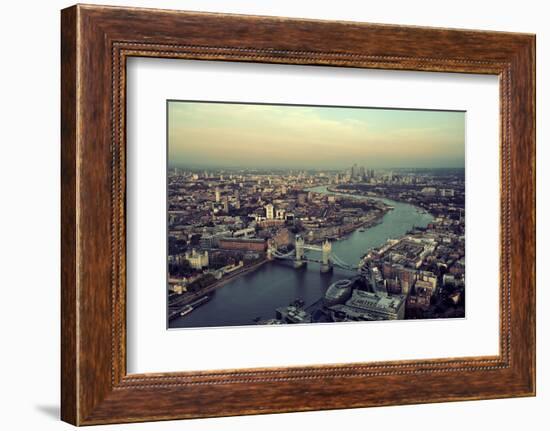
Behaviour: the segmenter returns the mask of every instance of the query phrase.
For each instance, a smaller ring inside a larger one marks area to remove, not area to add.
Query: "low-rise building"
[[[267,242],[265,239],[247,238],[221,238],[218,245],[220,249],[233,250],[265,252],[267,249]]]
[[[406,295],[391,295],[381,292],[374,293],[366,291],[354,289],[351,298],[343,304],[337,304],[328,308],[332,313],[333,320],[337,321],[348,320],[395,320],[404,319],[405,311],[405,305]]]
[[[197,252],[194,248],[191,253],[186,251],[185,258],[193,269],[198,269],[207,268],[209,265],[209,258],[208,251],[204,251],[203,253]]]

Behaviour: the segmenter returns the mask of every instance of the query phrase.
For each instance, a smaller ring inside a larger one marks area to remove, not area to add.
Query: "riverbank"
[[[397,196],[388,196],[377,194],[369,195],[361,194],[364,193],[360,190],[354,189],[351,190],[347,189],[342,189],[326,186],[327,192],[338,194],[351,196],[355,196],[358,198],[373,199],[377,200],[384,199],[411,205],[415,206],[421,209],[428,214],[433,215],[431,216],[436,217],[437,215],[433,213],[428,209],[423,206],[410,202]]]
[[[329,239],[336,241],[340,241],[346,239],[350,235],[360,229],[368,229],[377,225],[381,223],[385,215],[394,208],[384,203],[384,207],[378,209],[378,212],[375,217],[345,226],[341,227],[342,232],[337,235],[330,235]],[[325,239],[318,238],[310,241],[310,243],[315,244],[321,244]],[[341,193],[334,190],[327,186],[326,187],[327,191],[331,193]],[[311,191],[314,193],[322,194],[326,194],[326,192],[321,192],[309,189],[306,189],[306,191]],[[365,200],[369,198],[365,196]]]
[[[357,190],[347,191],[350,189],[341,189],[328,186],[326,186],[327,191],[331,193],[334,193],[344,195],[355,196],[356,198],[375,199],[390,199],[390,198],[376,194],[372,195],[365,195],[360,193],[362,192]],[[395,199],[392,198],[391,200],[407,203],[407,202],[401,200]]]
[[[352,234],[360,229],[368,229],[377,225],[381,223],[383,218],[392,208],[385,208],[381,213],[374,218],[370,220],[366,220],[361,222],[355,223],[349,227],[343,228],[343,232],[337,236],[333,236],[329,239],[336,241],[340,241],[344,240]],[[325,239],[319,239],[310,242],[316,244],[321,244]]]
[[[269,261],[268,259],[264,259],[250,266],[247,266],[235,271],[197,292],[188,295],[182,294],[174,304],[169,304],[169,306],[179,307],[183,307],[212,292],[243,275],[245,275],[256,270]]]

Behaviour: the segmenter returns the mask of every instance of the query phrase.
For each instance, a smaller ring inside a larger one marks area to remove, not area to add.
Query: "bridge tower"
[[[306,263],[304,259],[304,246],[305,242],[303,238],[301,236],[297,236],[295,240],[295,255],[294,266],[295,268],[299,268],[303,267]]]
[[[321,250],[322,252],[322,258],[320,268],[321,273],[326,273],[331,272],[333,268],[332,263],[330,259],[331,251],[331,244],[329,240],[327,238],[322,244]]]
[[[270,260],[270,261],[274,259],[274,253],[276,250],[276,248],[274,243],[272,240],[268,240],[267,246],[267,250],[266,255],[268,260]]]

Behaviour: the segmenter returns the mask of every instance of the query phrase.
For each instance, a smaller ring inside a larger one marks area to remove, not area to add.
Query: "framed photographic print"
[[[219,103],[168,100],[168,327],[175,328],[263,324],[294,324],[465,317],[464,186],[465,112],[351,107]]]
[[[526,396],[535,395],[535,36],[522,34],[80,5],[62,10],[62,420],[80,425]]]

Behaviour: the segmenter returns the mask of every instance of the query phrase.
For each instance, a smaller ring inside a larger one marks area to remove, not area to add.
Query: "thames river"
[[[330,284],[339,279],[351,276],[356,273],[335,268],[332,274],[321,274],[317,263],[308,263],[307,269],[297,270],[285,263],[274,261],[265,264],[255,271],[244,275],[217,289],[212,299],[186,316],[177,318],[170,322],[170,328],[212,327],[221,326],[250,325],[261,319],[275,318],[275,308],[287,305],[298,298],[304,300],[307,307],[320,299]],[[383,245],[388,239],[401,237],[414,227],[425,227],[434,219],[431,215],[412,205],[382,198],[368,197],[372,199],[380,200],[394,208],[383,216],[379,223],[362,231],[357,230],[344,238],[332,243],[332,252],[346,263],[356,266],[363,255],[370,249]],[[341,195],[350,197],[354,195],[335,193],[328,191],[326,185],[307,189],[317,193]]]

